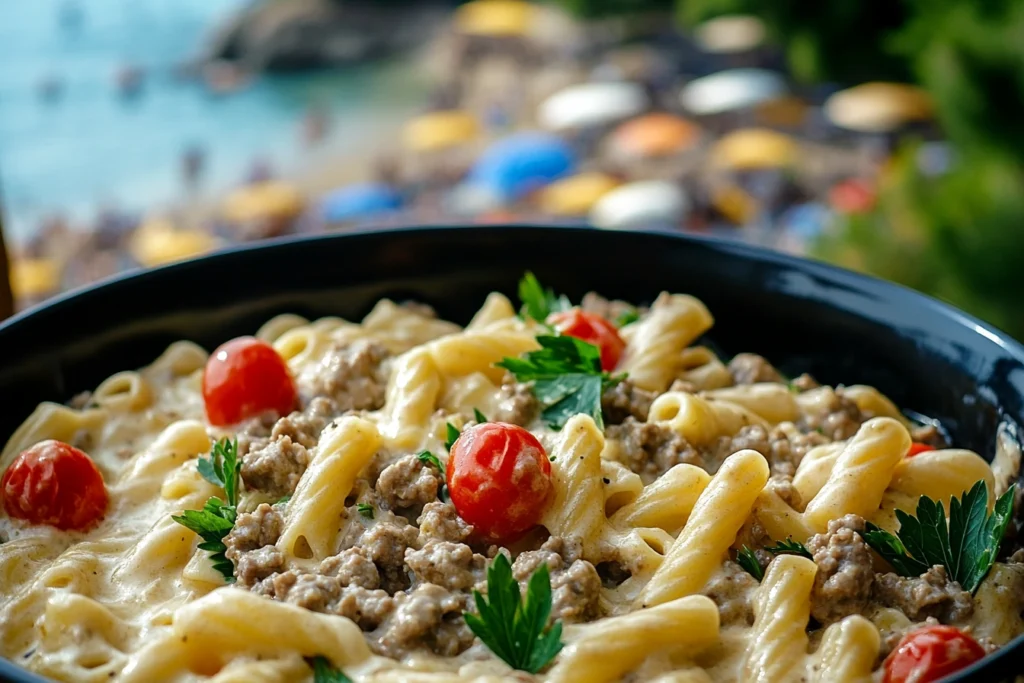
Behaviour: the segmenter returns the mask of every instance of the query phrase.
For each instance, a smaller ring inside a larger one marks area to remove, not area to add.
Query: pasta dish
[[[1024,632],[1024,561],[1016,496],[1021,450],[1006,428],[989,460],[951,444],[939,424],[912,418],[868,385],[822,386],[808,375],[787,378],[762,357],[744,352],[727,361],[703,344],[713,315],[692,296],[664,293],[645,308],[588,294],[577,307],[526,274],[519,287],[520,306],[493,292],[466,328],[441,320],[426,305],[382,300],[361,322],[282,315],[209,353],[190,341],[175,342],[147,368],[118,373],[65,405],[42,403],[10,438],[0,457],[0,655],[57,682],[280,683],[503,681],[570,683],[844,682],[926,683],[960,670]]]

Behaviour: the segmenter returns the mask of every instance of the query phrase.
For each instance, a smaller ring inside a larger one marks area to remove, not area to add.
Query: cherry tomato
[[[232,425],[265,412],[272,411],[285,416],[297,406],[297,391],[294,381],[284,360],[268,343],[252,337],[240,337],[221,345],[210,357],[205,367],[202,386],[207,418],[211,425],[220,426]]]
[[[614,325],[600,316],[591,313],[585,312],[578,308],[574,308],[570,310],[553,314],[548,317],[548,322],[552,325],[561,333],[581,340],[597,346],[600,351],[602,370],[611,371],[616,367],[625,347],[625,343],[619,335]]]
[[[108,496],[102,476],[93,461],[82,451],[60,441],[48,440],[38,443],[18,455],[0,478],[0,486],[5,510],[10,517],[25,520],[32,524],[49,525],[62,530],[86,530],[102,518],[108,505]]]
[[[458,514],[482,536],[492,541],[506,544],[515,540],[539,522],[552,487],[550,463],[542,445],[530,432],[516,425],[491,422],[468,427],[452,446],[447,467],[447,482],[449,494]]]
[[[924,452],[936,450],[934,446],[919,442],[913,442],[908,452],[906,457],[913,457]]]
[[[920,628],[903,636],[896,648],[886,659],[883,683],[930,683],[941,679],[985,657],[985,650],[971,636],[952,626],[937,625]]]

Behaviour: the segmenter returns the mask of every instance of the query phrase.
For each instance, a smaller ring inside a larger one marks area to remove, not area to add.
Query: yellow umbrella
[[[628,121],[620,125],[611,135],[611,144],[616,151],[628,156],[647,157],[664,156],[677,153],[692,147],[700,138],[700,130],[696,125],[685,119],[666,113],[651,113]]]
[[[825,102],[824,111],[829,120],[836,125],[851,130],[868,133],[882,133],[892,131],[911,122],[930,120],[933,110],[931,100],[925,91],[915,86],[897,83],[870,82],[835,93]]]
[[[46,258],[30,258],[26,259],[15,259],[11,265],[10,276],[12,291],[15,298],[35,298],[45,296],[53,293],[59,288],[60,278],[60,269],[55,260]]]
[[[479,135],[480,127],[476,117],[468,112],[460,110],[430,112],[408,122],[404,131],[404,140],[407,147],[416,152],[430,152],[458,146],[472,141]]]
[[[303,210],[304,198],[294,186],[278,181],[265,181],[243,187],[232,193],[225,201],[222,208],[223,217],[229,221],[241,223],[265,219],[285,219],[297,216]]]
[[[564,178],[544,188],[540,195],[540,206],[546,213],[563,216],[578,216],[587,214],[597,201],[620,184],[615,178],[598,172],[590,172]]]
[[[788,136],[768,129],[752,128],[734,131],[722,137],[711,150],[711,163],[719,168],[739,171],[785,167],[794,163],[797,158],[798,149],[794,140]]]
[[[519,0],[475,0],[460,7],[455,14],[455,27],[460,33],[479,36],[496,37],[522,36],[530,30],[534,15],[535,9],[530,3]]]
[[[179,230],[167,219],[152,219],[140,226],[132,237],[130,249],[136,260],[142,265],[150,267],[194,257],[207,252],[216,247],[217,241],[211,234],[197,230]]]

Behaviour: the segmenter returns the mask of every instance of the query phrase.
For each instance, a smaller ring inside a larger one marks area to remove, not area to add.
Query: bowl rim
[[[950,304],[897,283],[811,258],[789,254],[758,245],[697,234],[639,230],[621,231],[599,230],[585,224],[563,223],[520,222],[478,225],[445,222],[381,228],[367,227],[336,233],[285,236],[248,243],[230,245],[197,257],[149,268],[136,268],[121,272],[87,285],[69,290],[19,312],[0,323],[0,342],[7,335],[16,334],[19,327],[37,316],[54,314],[108,290],[160,281],[196,269],[208,268],[217,263],[227,264],[236,259],[244,259],[249,253],[319,242],[402,239],[407,237],[428,235],[451,236],[468,230],[491,233],[495,236],[556,232],[593,232],[622,235],[622,239],[637,234],[692,243],[714,252],[723,252],[728,256],[813,274],[828,280],[886,292],[900,297],[907,303],[926,307],[930,312],[946,319],[950,324],[966,328],[984,337],[1001,348],[1003,352],[1024,364],[1024,345],[1008,334]],[[944,679],[943,683],[966,682],[974,675],[991,667],[1009,664],[1024,653],[1024,633],[981,660]],[[0,658],[0,679],[21,683],[52,683],[50,679],[20,667],[11,660]]]

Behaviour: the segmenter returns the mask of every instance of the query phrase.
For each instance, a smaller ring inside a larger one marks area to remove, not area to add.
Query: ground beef
[[[279,497],[293,493],[299,480],[309,464],[310,456],[305,447],[298,443],[293,442],[289,436],[280,436],[259,447],[253,447],[242,459],[241,476],[247,488],[261,491],[272,497]]]
[[[391,595],[409,587],[410,581],[404,558],[406,550],[418,545],[418,530],[399,517],[391,515],[380,519],[362,535],[359,545],[376,566],[380,575],[381,587]]]
[[[358,586],[368,589],[375,589],[380,587],[380,577],[376,565],[365,549],[361,547],[351,547],[334,556],[327,558],[320,564],[319,573],[337,578],[342,586]]]
[[[602,405],[603,413],[606,424],[621,424],[627,417],[631,416],[639,422],[646,422],[651,404],[658,395],[654,392],[648,391],[635,386],[631,380],[625,379],[605,391],[602,396]]]
[[[723,564],[722,570],[714,575],[703,590],[703,594],[712,599],[718,606],[722,625],[739,624],[752,625],[754,620],[753,607],[749,598],[752,590],[757,588],[758,582],[738,564],[732,561],[728,561]]]
[[[941,430],[935,425],[929,424],[915,426],[911,431],[912,440],[919,443],[924,443],[938,449],[948,448],[949,444]]]
[[[358,340],[348,344],[337,345],[328,350],[320,362],[307,373],[303,373],[300,379],[306,380],[303,393],[311,398],[322,396],[332,399],[341,413],[351,410],[377,410],[384,405],[387,378],[381,368],[382,362],[390,355],[385,347],[377,343],[364,340]]]
[[[649,483],[677,464],[686,463],[704,466],[704,457],[681,436],[669,428],[655,423],[642,423],[631,417],[627,417],[621,425],[611,425],[606,428],[606,438],[619,442],[619,448],[613,451],[617,460],[642,477],[645,483]]]
[[[735,356],[728,364],[728,369],[737,385],[770,382],[785,382],[783,376],[764,358],[756,354],[748,353],[742,353]]]
[[[300,444],[309,450],[317,444],[320,435],[330,421],[341,412],[332,400],[324,397],[317,397],[310,401],[303,411],[296,411],[287,416],[280,419],[274,424],[271,434],[272,439],[287,436],[294,442]]]
[[[524,590],[529,579],[542,564],[547,564],[550,573],[553,597],[552,618],[561,619],[569,623],[580,623],[594,620],[600,616],[600,604],[599,600],[602,583],[596,568],[590,562],[577,558],[578,548],[557,537],[551,537],[539,550],[522,552],[512,565],[513,574]]]
[[[335,577],[306,572],[296,569],[292,569],[274,575],[264,580],[252,590],[258,594],[301,607],[312,611],[326,613],[333,612],[341,596],[342,588],[340,581]]]
[[[773,473],[792,475],[806,451],[814,446],[828,441],[821,435],[812,432],[813,438],[803,436],[797,444],[792,443],[786,432],[779,428],[767,428],[756,424],[743,426],[735,435],[720,437],[704,450],[706,461],[706,470],[714,473],[727,457],[743,449],[753,449],[765,456]]]
[[[425,648],[441,656],[454,657],[472,645],[474,636],[465,623],[462,613],[471,606],[468,594],[450,592],[440,586],[432,584],[423,584],[408,593],[400,593],[394,597],[395,610],[378,631],[376,643],[370,644],[378,654],[399,659],[411,651]]]
[[[386,508],[392,510],[408,509],[414,507],[421,508],[428,503],[437,499],[438,491],[443,482],[441,473],[435,467],[422,462],[414,455],[406,455],[387,466],[377,478],[376,492]]]
[[[491,421],[500,422],[524,426],[530,423],[538,413],[539,405],[529,384],[517,382],[509,374],[501,387],[498,408],[492,415],[488,416]]]
[[[900,609],[909,618],[914,621],[919,621],[932,616],[943,623],[960,622],[970,617],[973,611],[973,601],[970,593],[962,589],[959,584],[948,579],[945,568],[937,564],[918,578],[904,578],[893,573],[879,574],[876,578],[874,588],[875,599],[883,605]]]
[[[342,590],[334,612],[352,620],[364,631],[372,631],[380,626],[394,610],[395,604],[394,599],[382,590],[372,590],[358,586],[350,586]]]
[[[420,530],[420,540],[425,543],[432,539],[461,543],[471,536],[474,528],[459,517],[452,503],[444,503],[435,501],[426,504],[417,522]]]
[[[594,292],[589,292],[583,296],[581,303],[581,309],[590,313],[596,314],[614,324],[622,316],[629,313],[634,313],[642,314],[645,309],[640,309],[627,302],[619,300],[608,300]]]
[[[282,569],[284,564],[284,557],[274,544],[278,541],[283,528],[283,521],[280,514],[271,505],[261,504],[252,512],[238,515],[235,525],[223,541],[227,547],[226,557],[235,564],[235,576],[240,586],[248,587]]]
[[[421,584],[428,583],[436,584],[450,590],[469,590],[483,579],[487,561],[484,556],[474,553],[468,545],[443,541],[431,541],[420,550],[408,549],[405,553],[405,563],[413,573],[416,581]]]
[[[847,515],[829,522],[827,533],[815,535],[806,545],[818,567],[812,598],[812,616],[824,626],[852,614],[865,612],[871,598],[874,575],[870,548],[860,535],[865,525],[863,519],[855,515]]]
[[[818,432],[832,441],[846,440],[853,436],[866,419],[853,401],[840,394],[833,392],[825,414],[807,414],[797,423],[803,432]]]

